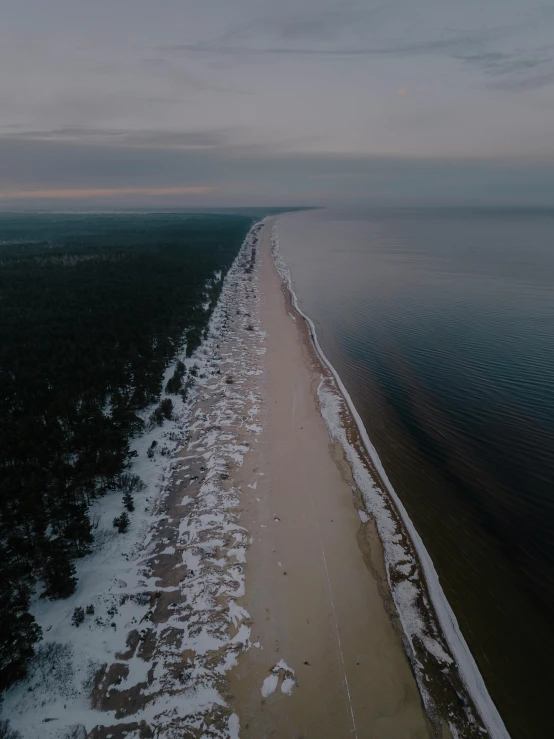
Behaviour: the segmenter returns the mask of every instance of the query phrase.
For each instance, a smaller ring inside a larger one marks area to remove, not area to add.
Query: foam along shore
[[[396,612],[401,622],[406,649],[428,714],[446,722],[454,736],[482,736],[487,734],[493,739],[509,739],[509,734],[487,688],[442,588],[431,558],[390,481],[350,396],[339,375],[322,351],[313,322],[301,309],[293,287],[292,278],[279,248],[278,223],[276,218],[272,226],[271,242],[273,259],[277,270],[287,289],[293,309],[303,320],[308,328],[310,344],[320,363],[322,371],[317,393],[321,412],[327,424],[331,437],[341,445],[366,510],[361,519],[370,516],[375,523],[385,559],[386,577]]]

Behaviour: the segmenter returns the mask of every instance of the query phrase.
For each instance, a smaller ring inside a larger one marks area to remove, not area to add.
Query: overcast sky
[[[317,0],[0,0],[0,208],[32,203],[40,207],[57,202],[122,204],[195,205],[413,201],[554,203],[554,5],[542,0],[399,0],[325,3]]]

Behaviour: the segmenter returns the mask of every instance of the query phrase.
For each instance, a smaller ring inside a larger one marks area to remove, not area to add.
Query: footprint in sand
[[[287,695],[291,695],[294,686],[296,681],[294,680],[295,671],[286,664],[284,660],[280,660],[275,666],[271,668],[270,673],[263,682],[261,689],[262,696],[266,698],[276,690],[281,679],[281,692]]]

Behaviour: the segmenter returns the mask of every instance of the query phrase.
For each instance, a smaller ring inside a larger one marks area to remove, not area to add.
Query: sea
[[[536,739],[553,735],[554,634],[554,208],[366,208],[311,210],[279,217],[277,228],[280,250],[289,269],[300,307],[314,322],[321,347],[345,384],[393,485],[432,558],[442,586],[505,725],[513,739]]]

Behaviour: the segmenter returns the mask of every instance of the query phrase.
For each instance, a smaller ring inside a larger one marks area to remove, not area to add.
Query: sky
[[[554,204],[554,4],[543,0],[380,0],[329,2],[315,0],[0,0],[0,208],[101,205],[120,206],[328,205],[334,203],[429,203]]]

